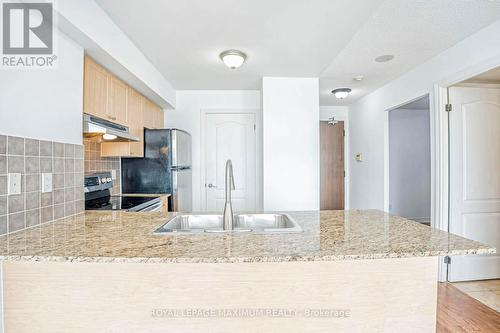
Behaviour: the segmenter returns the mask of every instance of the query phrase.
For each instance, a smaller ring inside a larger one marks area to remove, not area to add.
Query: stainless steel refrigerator
[[[172,211],[190,212],[192,209],[192,182],[191,159],[191,137],[189,133],[178,129],[168,129],[150,130],[146,129],[144,134],[145,148],[145,158],[122,158],[122,192],[129,194],[133,193],[150,194],[170,194],[169,203]]]

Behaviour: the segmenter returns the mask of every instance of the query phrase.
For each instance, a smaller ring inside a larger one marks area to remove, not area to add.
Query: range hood
[[[116,137],[115,139],[107,140],[105,141],[114,142],[128,142],[133,141],[137,142],[141,140],[137,137],[129,133],[128,127],[113,123],[99,118],[91,115],[83,114],[83,133],[84,137],[91,137],[102,136],[107,135],[111,137]]]

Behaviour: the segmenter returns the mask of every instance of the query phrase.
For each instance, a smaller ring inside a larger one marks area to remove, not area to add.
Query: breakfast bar
[[[156,230],[176,213],[87,212],[0,237],[0,256],[2,260],[4,326],[8,332],[31,332],[32,327],[37,327],[39,332],[186,332],[201,331],[244,332],[306,331],[327,332],[338,330],[403,331],[410,326],[414,331],[429,332],[435,330],[436,317],[438,257],[448,255],[489,254],[495,252],[494,248],[379,211],[371,210],[329,211],[285,212],[301,226],[302,232],[277,234],[269,233],[240,233],[154,234]]]

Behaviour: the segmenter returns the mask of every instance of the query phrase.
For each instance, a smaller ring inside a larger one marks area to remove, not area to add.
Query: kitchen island
[[[266,332],[287,331],[292,332],[371,331],[434,331],[436,317],[438,256],[495,253],[494,248],[388,214],[374,211],[357,211],[288,212],[302,227],[303,233],[287,234],[255,234],[249,233],[182,235],[154,235],[153,231],[174,215],[163,213],[89,212],[0,237],[0,256],[2,260],[4,332],[63,332]]]

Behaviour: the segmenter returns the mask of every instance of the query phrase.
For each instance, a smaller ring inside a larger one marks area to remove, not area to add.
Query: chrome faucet
[[[231,160],[227,160],[225,170],[225,204],[223,214],[223,230],[233,230],[233,212],[231,200],[231,191],[235,189],[232,162]]]

